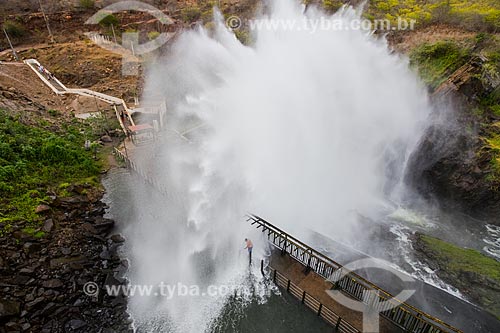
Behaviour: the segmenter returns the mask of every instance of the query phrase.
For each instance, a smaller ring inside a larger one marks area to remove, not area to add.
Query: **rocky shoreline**
[[[104,285],[121,285],[127,283],[123,277],[128,267],[127,261],[120,258],[117,251],[124,241],[123,237],[113,233],[114,221],[104,218],[106,206],[101,200],[103,192],[94,188],[90,186],[71,186],[67,189],[71,196],[60,198],[51,193],[47,193],[51,198],[51,203],[37,207],[37,212],[44,221],[39,229],[30,232],[21,224],[14,225],[11,231],[0,236],[0,333],[13,332],[132,332],[131,319],[127,312],[127,299],[123,294],[116,297],[107,295]],[[98,290],[97,295],[90,296],[84,293],[84,285],[91,282],[96,283]]]

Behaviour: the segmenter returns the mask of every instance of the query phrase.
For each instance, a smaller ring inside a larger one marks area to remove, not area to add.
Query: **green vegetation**
[[[59,111],[53,109],[49,109],[48,111],[47,109],[48,114],[54,117],[58,115],[59,115]]]
[[[109,14],[102,18],[99,23],[101,25],[107,27],[112,26],[110,25],[116,26],[119,24],[119,20],[113,14]]]
[[[58,194],[63,189],[59,189],[60,183],[89,183],[93,185],[98,185],[98,175],[101,168],[100,164],[93,160],[91,152],[85,151],[83,146],[85,138],[76,124],[64,125],[64,131],[60,133],[25,125],[0,109],[0,221],[5,227],[0,233],[9,228],[9,224],[13,222],[24,221],[30,226],[36,225],[38,217],[34,209],[40,204],[47,203],[48,199],[46,191],[51,188]]]
[[[445,281],[452,284],[467,295],[469,298],[500,319],[500,262],[477,251],[472,249],[465,249],[451,244],[437,238],[417,233],[417,242],[418,246],[425,256],[439,268],[435,272]]]
[[[478,34],[475,39],[481,47],[481,58],[485,60],[482,64],[482,71],[480,79],[496,82],[500,81],[500,40],[497,36],[486,34]],[[491,168],[486,179],[491,183],[491,187],[497,189],[500,182],[500,122],[495,122],[485,132],[489,134],[482,138],[484,139],[486,151],[489,155]],[[497,87],[491,91],[486,91],[481,95],[478,96],[479,107],[481,107],[486,115],[496,117],[500,117],[500,87]]]
[[[241,43],[245,45],[249,45],[251,42],[251,35],[245,30],[241,30],[239,29],[234,31],[235,35]]]
[[[153,40],[159,37],[160,36],[160,32],[156,31],[151,31],[150,33],[149,31],[147,35],[149,40]]]
[[[500,134],[496,134],[489,138],[485,138],[486,144],[487,142],[487,147],[491,149],[492,153],[491,162],[490,160],[492,171],[488,176],[488,180],[492,182],[496,182],[500,177]]]
[[[366,17],[373,19],[387,19],[396,24],[398,17],[407,20],[415,20],[417,24],[442,23],[460,26],[467,29],[476,30],[489,30],[493,31],[500,27],[500,2],[496,0],[372,0],[366,12]]]
[[[413,50],[410,55],[410,65],[417,68],[423,81],[434,89],[442,83],[455,71],[469,60],[471,56],[471,52],[470,49],[463,47],[452,41],[440,41],[433,44],[424,44]]]
[[[334,12],[338,10],[343,4],[343,2],[339,0],[322,0],[322,4],[325,9],[329,11]]]
[[[85,9],[93,9],[95,6],[95,1],[93,0],[81,0],[79,1],[80,7],[81,7]]]
[[[500,263],[494,259],[486,256],[476,250],[462,248],[433,237],[425,235],[419,235],[420,238],[431,251],[438,256],[440,263],[446,266],[439,269],[452,273],[454,272],[460,274],[473,273],[493,280],[500,284]]]
[[[181,10],[181,14],[184,21],[188,22],[192,22],[196,21],[200,18],[202,14],[202,10],[196,5],[192,6],[185,7]]]
[[[26,33],[26,31],[23,25],[17,22],[13,21],[5,21],[3,25],[3,29],[7,32],[10,38],[19,38],[23,37]]]
[[[491,110],[495,116],[500,117],[500,105],[498,104],[496,105],[494,105],[490,107]]]

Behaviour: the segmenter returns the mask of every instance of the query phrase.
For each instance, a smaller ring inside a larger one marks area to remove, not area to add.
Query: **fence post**
[[[321,316],[322,306],[323,306],[321,302],[320,304],[319,307],[317,314],[317,316]]]
[[[312,250],[310,247],[308,251],[309,252],[309,256],[306,267],[304,273],[306,275],[311,271],[310,262],[311,264],[312,254]],[[306,253],[308,252],[304,252],[304,256],[305,254]]]
[[[277,271],[275,268],[273,276],[273,282],[276,283],[276,275]]]
[[[289,292],[291,282],[292,281],[288,279],[287,286],[286,290],[287,288],[287,292]]]
[[[306,295],[306,291],[304,289],[302,296],[302,298],[301,303],[304,304]]]
[[[282,256],[286,255],[287,251],[286,252],[287,242],[287,234],[285,234],[283,245],[283,248],[281,250],[281,254]]]
[[[339,317],[335,326],[335,329],[338,331],[342,318],[340,317]]]

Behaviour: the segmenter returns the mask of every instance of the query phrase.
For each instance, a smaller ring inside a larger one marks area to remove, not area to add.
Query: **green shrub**
[[[80,7],[81,7],[85,9],[93,9],[95,6],[95,1],[93,0],[81,0],[79,1]]]
[[[116,26],[119,24],[119,20],[113,14],[109,14],[102,18],[99,23],[100,25],[108,27],[112,25],[115,26]]]
[[[9,37],[14,38],[19,38],[23,37],[26,33],[26,31],[23,25],[17,22],[13,21],[5,21],[3,25],[3,29],[8,33]]]
[[[34,212],[37,205],[45,201],[44,190],[38,191],[50,187],[63,190],[67,184],[89,179],[99,174],[100,166],[93,160],[91,152],[85,151],[83,144],[85,139],[78,128],[69,125],[65,135],[24,125],[17,120],[0,110],[0,222],[21,221],[34,222],[38,217]]]
[[[499,118],[500,116],[500,104],[496,104],[498,105],[494,105],[490,107],[490,108],[494,115],[498,116]]]
[[[322,3],[323,7],[327,10],[333,12],[337,11],[343,4],[340,0],[323,0]]]
[[[159,37],[160,35],[161,34],[157,31],[151,31],[150,33],[149,31],[147,35],[149,40],[153,40]]]
[[[192,22],[196,21],[200,18],[202,13],[201,9],[197,6],[188,6],[190,7],[186,7],[181,10],[181,14],[184,21],[188,22]]]
[[[245,45],[249,45],[251,43],[251,39],[250,35],[247,31],[240,29],[235,31],[235,35],[240,42]]]
[[[454,42],[450,41],[442,41],[432,44],[424,44],[412,51],[410,55],[410,65],[417,68],[423,81],[431,87],[436,88],[447,79],[447,77],[470,59],[470,50],[466,48],[463,48]]]

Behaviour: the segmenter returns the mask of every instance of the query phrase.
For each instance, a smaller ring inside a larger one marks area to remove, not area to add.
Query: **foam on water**
[[[436,226],[435,224],[420,213],[407,208],[399,207],[387,216],[390,219],[404,224],[409,226],[425,228],[435,228]]]
[[[400,224],[395,224],[390,227],[390,231],[395,234],[398,242],[401,257],[403,258],[405,263],[409,264],[412,269],[413,270],[405,272],[417,279],[423,281],[446,292],[464,300],[467,300],[460,292],[460,291],[441,280],[429,266],[417,259],[412,254],[412,243],[409,237],[412,233],[412,230],[407,226]]]
[[[483,249],[484,251],[498,260],[500,260],[500,226],[498,226],[490,224],[486,225],[486,230],[487,236],[482,240],[487,244]]]

